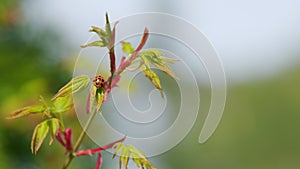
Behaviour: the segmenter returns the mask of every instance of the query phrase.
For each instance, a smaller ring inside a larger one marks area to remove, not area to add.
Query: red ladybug
[[[100,75],[96,76],[95,76],[93,80],[94,87],[95,85],[97,88],[101,88],[104,87],[105,82],[104,78]]]

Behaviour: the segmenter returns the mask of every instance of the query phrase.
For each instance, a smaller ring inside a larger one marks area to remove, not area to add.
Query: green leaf
[[[7,119],[14,119],[26,116],[31,114],[35,114],[44,112],[45,111],[45,107],[40,105],[36,106],[30,106],[19,109],[10,114],[7,118],[6,116]]]
[[[178,61],[181,61],[179,60],[173,59],[162,56],[160,58],[167,63],[172,63],[173,64]]]
[[[108,13],[106,13],[106,23],[105,27],[107,35],[109,38],[110,40],[111,34],[111,29],[109,20]]]
[[[133,146],[129,145],[127,145],[127,146],[122,143],[118,143],[112,147],[116,149],[113,158],[119,153],[120,157],[119,159],[119,163],[120,169],[122,168],[122,165],[127,169],[129,160],[131,158],[138,168],[155,169],[159,169],[153,165],[147,158],[143,153]]]
[[[147,56],[153,57],[154,56],[159,57],[163,55],[164,54],[160,51],[155,49],[147,49],[149,50],[145,50],[139,53],[139,55],[145,56],[149,55]]]
[[[123,47],[122,48],[123,52],[129,55],[134,53],[134,49],[129,42],[125,42],[123,41],[121,42]]]
[[[60,97],[54,100],[53,104],[54,106],[54,112],[56,113],[60,113],[65,112],[71,109],[72,107],[72,101],[71,97],[67,96],[65,97]]]
[[[162,89],[161,84],[159,78],[155,72],[151,69],[145,66],[141,66],[140,68],[143,73],[152,83],[156,88],[162,92]]]
[[[115,157],[120,150],[123,145],[122,143],[116,143],[112,148],[116,149],[116,150],[112,158],[116,158]]]
[[[88,98],[89,96],[87,103],[86,112],[89,113],[89,112],[94,111],[94,108],[98,108],[96,110],[99,111],[103,101],[104,97],[104,88],[99,88],[99,90],[96,86],[92,85],[90,89],[90,92]]]
[[[99,111],[103,101],[104,97],[104,89],[102,88],[98,89],[97,88],[96,96],[97,110],[98,111]]]
[[[102,41],[95,41],[88,44],[79,46],[82,48],[91,47],[95,46],[93,47],[103,47],[107,46],[107,43],[106,43]]]
[[[88,96],[89,97],[87,103],[86,112],[88,113],[93,111],[96,105],[96,97],[97,87],[93,85],[92,85],[90,89],[90,92]]]
[[[57,133],[60,128],[60,123],[59,119],[55,118],[51,118],[53,119],[49,119],[47,122],[50,130],[50,137],[51,135],[49,145],[51,145]]]
[[[110,38],[106,32],[102,29],[98,27],[92,26],[90,30],[89,31],[89,32],[93,32],[97,33],[98,37],[99,36],[103,43],[107,45],[108,43],[109,45],[109,40]]]
[[[88,76],[84,75],[81,75],[74,78],[59,90],[58,93],[51,99],[53,100],[59,97],[63,97],[68,96],[75,93],[80,91],[81,90],[85,88],[89,85],[90,79]]]
[[[50,130],[50,132],[51,136],[49,145],[50,144],[53,142],[53,139],[57,133],[60,127],[60,121],[56,118],[50,118],[52,119],[48,119],[40,123],[35,127],[31,142],[31,149],[33,154],[36,154],[37,152],[40,148]]]
[[[48,105],[46,101],[42,95],[40,95],[40,99],[39,100],[42,104],[44,107],[48,107]]]
[[[147,50],[139,53],[138,56],[141,57],[143,63],[144,62],[149,68],[150,64],[154,66],[164,72],[170,76],[175,79],[178,79],[172,71],[170,67],[166,64],[169,63],[174,63],[179,60],[170,59],[170,58],[163,57],[163,53],[158,50],[153,49]]]
[[[106,38],[107,37],[107,33],[102,29],[98,27],[94,26],[92,26],[90,30],[89,31],[89,32],[93,32],[97,33],[100,38],[103,39],[101,38]]]
[[[130,153],[129,149],[124,149],[122,154],[120,158],[122,159],[123,163],[126,168],[127,169],[128,167],[127,168],[129,160],[131,152]]]
[[[48,120],[47,120],[45,121],[44,121],[36,126],[34,131],[31,143],[31,149],[33,154],[36,154],[40,147],[47,135],[49,131],[49,129]]]

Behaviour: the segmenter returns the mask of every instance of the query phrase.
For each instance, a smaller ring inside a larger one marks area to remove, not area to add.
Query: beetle
[[[98,89],[104,87],[105,82],[104,78],[100,75],[98,75],[94,77],[93,81],[94,87],[95,85]]]

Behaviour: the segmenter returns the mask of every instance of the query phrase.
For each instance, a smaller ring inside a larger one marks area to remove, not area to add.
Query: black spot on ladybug
[[[95,85],[97,88],[101,88],[104,87],[105,82],[104,78],[100,75],[96,76],[95,76],[93,80],[94,87]]]

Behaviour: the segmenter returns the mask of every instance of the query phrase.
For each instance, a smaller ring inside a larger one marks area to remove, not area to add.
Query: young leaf
[[[53,104],[54,106],[54,112],[59,113],[60,113],[70,110],[72,106],[72,101],[71,97],[67,96],[65,97],[60,97],[54,100]]]
[[[121,156],[120,157],[121,164],[123,162],[124,165],[126,169],[128,168],[129,156],[130,158],[131,152],[128,150],[130,149],[123,148],[123,151]]]
[[[60,121],[58,119],[54,118],[47,120],[47,123],[49,127],[51,136],[50,139],[49,145],[51,145],[55,137],[58,132],[58,131],[60,128]]]
[[[162,91],[162,89],[159,78],[157,75],[152,69],[145,66],[141,66],[140,68],[143,73],[152,83],[158,90],[160,90],[161,93]]]
[[[44,121],[36,126],[34,131],[31,143],[31,149],[33,154],[36,154],[40,147],[47,135],[49,131],[49,128],[47,120],[45,121]]]
[[[90,89],[90,93],[89,93],[87,102],[86,107],[86,113],[88,113],[92,111],[93,111],[94,108],[96,104],[96,97],[97,87],[93,85],[92,85]]]
[[[5,118],[9,119],[13,119],[23,117],[28,115],[33,114],[41,113],[45,111],[45,107],[40,105],[36,106],[30,106],[19,109],[10,114],[8,117]]]
[[[114,153],[112,158],[115,158],[116,156],[119,152],[120,151],[121,151],[122,146],[123,148],[123,144],[119,143],[115,143],[117,144],[113,145],[112,149],[113,147],[115,149],[115,153]]]
[[[120,156],[119,161],[120,169],[122,168],[122,165],[124,165],[125,169],[129,168],[128,167],[128,162],[130,158],[132,159],[138,168],[154,169],[158,169],[158,168],[154,166],[151,162],[149,162],[146,156],[136,148],[134,146],[128,145],[126,146],[122,143],[117,143],[113,148],[117,149],[116,150],[113,156],[114,159],[117,153],[118,155],[118,152]]]
[[[56,135],[55,136],[57,141],[64,147],[65,147],[66,151],[66,154],[72,151],[73,151],[72,138],[72,132],[71,128],[66,128],[65,130],[61,130],[61,129],[58,130]]]
[[[98,111],[99,111],[103,101],[104,97],[104,89],[102,88],[98,89],[97,88],[96,96],[97,110]]]
[[[87,102],[86,107],[86,113],[90,113],[89,112],[94,110],[94,108],[97,108],[97,111],[99,111],[101,106],[103,102],[104,96],[104,90],[105,92],[104,88],[99,88],[99,90],[96,86],[92,85],[90,89],[90,93],[89,93]]]
[[[160,58],[167,63],[172,63],[173,64],[178,61],[181,61],[177,59],[178,60],[169,58],[162,56]]]
[[[90,79],[88,76],[84,75],[81,75],[74,78],[59,90],[57,94],[51,99],[54,100],[59,97],[63,97],[68,96],[77,92],[85,88],[89,85]]]
[[[125,42],[123,41],[121,42],[123,47],[122,48],[123,52],[127,54],[128,55],[133,54],[134,53],[134,49],[129,42]]]
[[[90,32],[94,32],[98,34],[98,35],[105,44],[108,44],[109,40],[109,38],[106,32],[102,29],[98,27],[94,26],[93,25],[89,31]]]
[[[106,13],[106,23],[105,27],[107,35],[110,39],[111,36],[111,29],[109,20],[108,13]]]
[[[108,44],[102,41],[95,41],[88,44],[79,46],[82,48],[91,47],[104,47]]]
[[[42,144],[48,133],[50,128],[51,135],[52,135],[51,137],[54,137],[58,131],[60,126],[60,124],[59,120],[55,118],[51,118],[51,119],[46,120],[40,123],[35,127],[31,142],[31,149],[33,154],[36,154]],[[50,139],[50,144],[52,143],[53,139],[53,138]]]
[[[175,79],[178,79],[172,71],[170,67],[166,64],[169,63],[175,63],[177,60],[172,59],[164,57],[163,58],[163,53],[158,50],[152,49],[148,50],[146,50],[142,52],[139,53],[138,56],[141,57],[142,61],[146,64],[151,64],[157,68],[164,72],[170,76]]]
[[[44,107],[49,107],[46,101],[42,95],[40,95],[40,99],[39,100]]]

